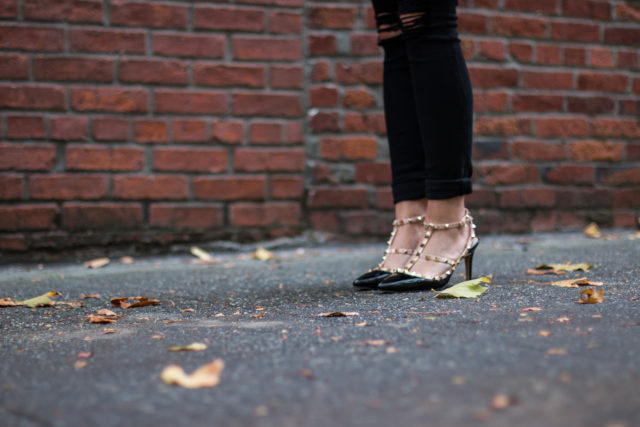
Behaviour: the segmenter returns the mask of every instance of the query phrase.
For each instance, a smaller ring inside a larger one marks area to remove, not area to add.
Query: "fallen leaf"
[[[224,363],[222,359],[216,359],[211,362],[200,367],[191,374],[186,374],[183,368],[174,364],[166,366],[161,373],[161,379],[167,384],[180,386],[191,389],[195,389],[205,387],[213,387],[218,385],[220,381],[220,377],[224,367]]]
[[[559,281],[550,282],[549,284],[553,286],[562,287],[568,287],[591,286],[601,286],[604,282],[593,282],[589,281],[585,276],[581,278],[571,279]]]
[[[357,312],[348,312],[334,311],[336,312],[321,313],[317,315],[320,317],[342,317],[357,316],[360,314]]]
[[[252,318],[262,318],[266,315],[262,314],[253,314],[249,316]]]
[[[252,257],[259,260],[263,261],[267,261],[275,257],[275,255],[271,252],[267,250],[260,246],[257,250],[252,253]]]
[[[389,343],[385,340],[381,339],[370,339],[364,341],[364,344],[370,346],[384,346],[388,344]]]
[[[562,348],[551,348],[545,353],[548,355],[567,355],[567,350]]]
[[[194,342],[194,343],[184,346],[176,346],[168,348],[168,351],[201,351],[206,349],[207,348],[206,344],[198,342]]]
[[[554,270],[555,269],[540,270],[528,269],[525,274],[532,275],[543,275],[548,274],[561,275],[566,274],[566,271]]]
[[[164,336],[159,334],[155,334],[150,337],[153,339],[164,339]]]
[[[191,254],[195,256],[199,259],[200,262],[209,263],[214,263],[221,262],[219,259],[215,258],[205,251],[196,246],[192,246],[190,249]]]
[[[540,270],[549,270],[570,271],[587,271],[595,266],[591,264],[586,263],[570,264],[542,264],[535,267],[535,269]]]
[[[308,379],[312,379],[313,378],[313,374],[311,370],[312,369],[304,368],[306,369],[301,369],[299,372],[299,374]]]
[[[493,409],[495,409],[500,410],[505,409],[512,405],[514,401],[510,396],[503,394],[498,394],[493,397],[490,404]]]
[[[104,330],[103,328],[103,333],[106,334],[111,334],[116,333],[116,330],[111,328],[105,328]]]
[[[88,364],[89,363],[85,360],[79,360],[74,363],[74,368],[76,368],[78,369],[86,367]]]
[[[555,320],[559,322],[563,323],[561,322],[567,322],[571,320],[568,317],[564,316],[563,316],[558,318]]]
[[[116,320],[124,316],[120,315],[121,316],[108,316],[89,314],[87,317],[90,323],[97,323],[99,324],[114,323],[118,321]]]
[[[99,309],[97,313],[98,315],[109,316],[116,316],[118,315],[114,312],[108,309]]]
[[[389,347],[386,349],[386,353],[389,354],[394,354],[400,351],[399,350],[399,349],[395,347]]]
[[[100,296],[100,294],[92,294],[90,295],[85,295],[80,297],[79,299],[97,298],[101,297]]]
[[[189,308],[180,310],[182,312],[195,312],[195,309],[191,308]]]
[[[89,358],[93,355],[92,354],[91,352],[80,352],[77,354],[77,358],[84,359]]]
[[[550,335],[550,331],[546,330],[541,330],[540,332],[539,330],[539,335],[545,337],[549,336]]]
[[[84,263],[85,268],[90,268],[95,269],[103,267],[109,264],[111,259],[104,257],[103,258],[99,258],[88,261]]]
[[[159,304],[159,300],[155,299],[150,299],[146,297],[121,297],[119,298],[115,298],[111,299],[111,304],[116,307],[122,308],[122,309],[138,307],[142,307],[146,306]],[[126,300],[131,300],[138,301],[131,303]]]
[[[363,327],[367,325],[367,322],[366,321],[362,321],[364,322],[356,323],[355,326],[359,327]]]
[[[21,302],[24,305],[30,308],[41,306],[51,306],[56,304],[48,298],[55,296],[60,294],[56,291],[52,291],[47,293]]]
[[[124,256],[120,258],[119,261],[124,264],[131,264],[135,262],[134,258],[133,258],[129,256]]]
[[[596,239],[601,237],[602,235],[600,230],[598,226],[595,222],[592,222],[584,229],[584,233],[587,237]]]
[[[465,281],[457,284],[443,291],[437,292],[436,298],[474,298],[479,296],[489,288],[479,285],[483,282],[488,283],[492,283],[492,281],[484,276],[476,279]]]
[[[4,299],[0,299],[0,307],[5,307],[22,306],[25,304],[21,302],[18,302],[14,301],[10,298],[2,298]]]
[[[580,303],[585,304],[602,303],[604,298],[604,294],[602,289],[585,289],[580,292],[579,301]]]
[[[542,308],[538,307],[527,307],[520,310],[521,311],[525,312],[529,311],[533,312],[542,311]]]

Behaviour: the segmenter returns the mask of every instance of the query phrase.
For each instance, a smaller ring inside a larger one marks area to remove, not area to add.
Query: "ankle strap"
[[[463,217],[460,221],[453,223],[436,224],[430,223],[424,223],[425,228],[432,230],[444,230],[463,227],[465,224],[470,223],[473,225],[473,219],[469,213],[468,209],[465,209],[465,213]]]
[[[406,218],[394,220],[392,224],[394,227],[407,224],[423,222],[425,218],[422,214],[419,216]]]

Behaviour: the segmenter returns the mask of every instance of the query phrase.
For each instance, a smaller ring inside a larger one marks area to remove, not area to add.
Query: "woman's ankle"
[[[420,216],[424,216],[427,210],[427,198],[423,199],[419,199],[400,201],[395,204],[395,215],[396,219],[402,219],[412,217]]]

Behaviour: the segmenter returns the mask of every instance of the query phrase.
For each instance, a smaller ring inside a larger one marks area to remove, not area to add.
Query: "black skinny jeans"
[[[383,100],[392,171],[392,190],[394,202],[423,198],[434,199],[445,199],[472,193],[471,179],[472,171],[471,153],[473,116],[473,93],[467,67],[460,45],[457,30],[456,0],[372,0],[379,33],[378,44],[384,48]]]

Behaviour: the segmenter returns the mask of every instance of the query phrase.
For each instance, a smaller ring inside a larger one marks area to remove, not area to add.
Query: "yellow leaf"
[[[105,258],[99,258],[88,261],[83,264],[87,268],[91,268],[95,269],[103,267],[109,264],[110,261],[109,258],[103,257]]]
[[[602,289],[585,289],[580,292],[579,302],[583,304],[602,303],[604,298],[604,294]]]
[[[252,253],[252,257],[259,260],[264,261],[270,260],[270,259],[274,258],[275,255],[271,252],[267,250],[260,246],[257,250]]]
[[[584,229],[584,233],[587,237],[594,238],[600,238],[602,234],[597,224],[593,222],[592,222]]]
[[[168,348],[168,351],[201,351],[206,349],[207,348],[206,344],[197,342],[184,346],[176,346]]]
[[[211,263],[220,262],[220,260],[212,256],[207,252],[198,247],[194,246],[190,248],[190,250],[191,254],[197,257],[200,261],[200,262]]]
[[[577,264],[542,264],[535,267],[535,269],[540,270],[548,270],[548,269],[552,270],[567,271],[580,271],[578,270],[587,271],[595,266],[591,264],[585,263],[579,263]]]
[[[190,375],[185,372],[183,368],[177,365],[169,365],[164,368],[161,374],[161,379],[167,384],[180,386],[191,389],[207,387],[213,387],[218,385],[220,381],[220,377],[224,367],[224,363],[222,359],[216,359],[211,362],[200,367]]]
[[[60,294],[56,291],[52,291],[47,293],[21,302],[25,306],[32,308],[40,306],[51,306],[56,304],[48,298],[55,296]]]

